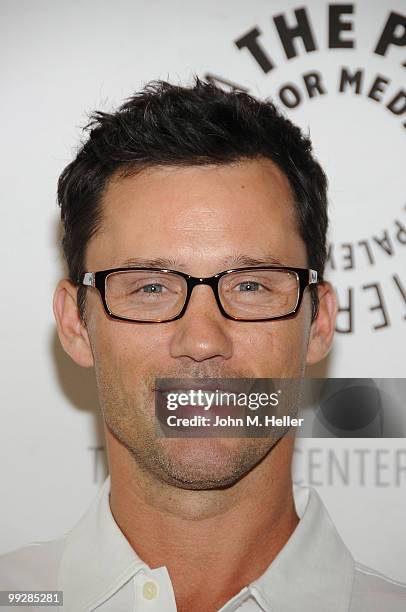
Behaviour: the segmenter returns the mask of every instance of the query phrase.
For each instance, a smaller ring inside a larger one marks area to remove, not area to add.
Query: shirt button
[[[146,581],[143,586],[142,592],[143,596],[146,600],[152,600],[156,598],[158,593],[158,588],[157,584],[153,581]]]

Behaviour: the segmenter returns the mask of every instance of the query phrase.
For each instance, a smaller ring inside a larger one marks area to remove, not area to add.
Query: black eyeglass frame
[[[212,289],[220,312],[227,319],[244,322],[260,322],[280,320],[295,316],[298,312],[302,303],[304,292],[307,287],[319,283],[317,271],[312,269],[280,266],[254,266],[229,269],[209,277],[195,277],[182,272],[169,269],[138,267],[115,268],[93,272],[85,272],[78,281],[79,285],[96,288],[100,295],[106,314],[113,319],[129,322],[144,323],[163,323],[178,320],[184,315],[188,306],[193,289],[199,285],[209,285]],[[131,319],[114,314],[109,308],[106,298],[106,280],[109,275],[118,272],[129,272],[132,271],[146,271],[175,274],[186,280],[187,286],[187,291],[184,305],[181,310],[176,316],[169,319],[149,321]],[[295,273],[299,281],[299,287],[296,305],[289,313],[275,317],[255,319],[242,319],[228,314],[224,309],[219,296],[218,285],[221,278],[233,272],[253,271],[251,270],[281,270]],[[317,314],[317,309],[313,309],[312,321]]]

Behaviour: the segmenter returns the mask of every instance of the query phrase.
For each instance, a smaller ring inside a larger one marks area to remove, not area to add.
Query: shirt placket
[[[167,569],[164,567],[153,569],[141,569],[136,575],[133,580],[134,584],[134,591],[135,595],[133,612],[177,612],[176,602],[172,584]]]

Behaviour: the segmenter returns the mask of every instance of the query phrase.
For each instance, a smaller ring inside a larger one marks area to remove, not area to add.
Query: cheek
[[[303,314],[299,313],[297,317],[291,319],[259,324],[253,329],[236,340],[236,349],[240,343],[238,352],[245,363],[249,361],[255,377],[292,377],[301,376],[304,370],[307,350],[308,332]]]
[[[161,362],[165,352],[166,340],[161,330],[153,329],[154,325],[143,325],[110,320],[102,314],[97,316],[90,326],[89,330],[95,361],[96,368],[107,370],[113,373],[115,377],[124,380],[130,376],[133,381],[136,376],[148,372],[155,365]]]
[[[144,431],[145,423],[150,422],[154,412],[154,408],[151,397],[151,387],[153,380],[153,374],[156,370],[156,364],[160,362],[159,350],[160,344],[156,336],[147,331],[146,326],[141,327],[134,324],[108,321],[94,328],[94,339],[95,371],[100,402],[105,420],[118,437],[122,434],[127,441],[137,431]]]

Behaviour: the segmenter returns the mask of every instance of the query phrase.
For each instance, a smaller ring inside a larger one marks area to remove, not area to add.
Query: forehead
[[[263,257],[267,255],[289,265],[306,265],[306,250],[298,230],[293,199],[287,178],[270,160],[251,160],[231,164],[184,167],[154,167],[125,178],[116,177],[109,182],[102,199],[102,217],[100,229],[91,240],[88,247],[88,265],[114,267],[133,257],[148,258],[168,257],[193,273],[189,266],[212,263],[216,272],[220,260],[228,258],[231,253],[238,252],[250,257]]]

